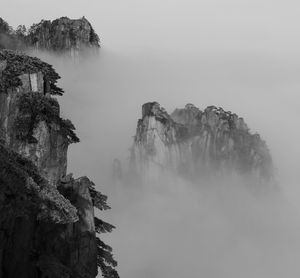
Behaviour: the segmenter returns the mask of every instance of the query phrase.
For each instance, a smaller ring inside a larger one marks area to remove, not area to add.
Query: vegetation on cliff
[[[86,47],[99,47],[100,40],[89,21],[84,17],[77,19],[70,19],[67,17],[62,17],[53,21],[47,20],[42,20],[38,23],[31,26],[28,32],[27,38],[30,45],[38,45],[38,49],[39,48],[57,51],[61,51],[69,49],[73,47],[77,48],[79,43]]]
[[[144,104],[142,108],[142,117],[138,122],[136,134],[132,151],[132,160],[135,167],[143,167],[150,164],[155,168],[158,164],[159,167],[177,171],[186,177],[191,177],[197,179],[208,174],[210,172],[230,172],[233,170],[238,174],[245,176],[251,176],[259,182],[263,180],[268,182],[273,180],[273,166],[271,157],[266,143],[262,140],[258,134],[252,134],[243,119],[230,111],[226,111],[220,107],[209,106],[203,111],[191,104],[187,104],[185,108],[177,109],[170,115],[156,102],[150,102]]]
[[[44,121],[50,129],[54,125],[59,127],[61,133],[67,140],[68,144],[79,142],[79,139],[74,132],[75,128],[71,121],[60,117],[59,105],[56,99],[45,95],[45,92],[26,92],[18,96],[18,115],[15,121],[16,134],[18,139],[32,143],[36,143],[37,139],[33,137],[33,132],[39,122]],[[60,77],[53,68],[53,67],[37,58],[28,56],[24,54],[15,52],[10,50],[0,50],[0,62],[4,63],[3,70],[0,70],[0,88],[3,93],[8,91],[6,89],[18,87],[23,85],[20,76],[26,74],[41,72],[43,74],[44,84],[48,84],[50,89],[49,93],[52,95],[63,95],[63,90],[56,85],[57,82]]]
[[[6,219],[8,221],[16,217],[28,217],[31,215],[36,215],[37,219],[50,221],[54,223],[58,223],[62,224],[74,222],[78,219],[76,210],[67,199],[64,198],[57,190],[57,189],[50,185],[45,178],[41,176],[38,169],[32,162],[13,151],[8,149],[2,144],[0,143],[0,195],[1,203],[0,201],[1,212],[7,212],[0,214],[4,219],[0,219],[0,227],[2,227],[1,220]]]
[[[55,71],[51,65],[38,59],[39,58],[29,56],[22,53],[9,50],[0,50],[0,63],[2,60],[4,70],[1,70],[2,74],[0,75],[1,79],[1,86],[0,88],[2,92],[7,90],[8,88],[21,86],[22,82],[20,78],[20,75],[28,73],[35,73],[40,72],[44,75],[44,80],[49,83],[51,95],[61,95],[64,93],[63,89],[57,86],[58,79],[60,79],[59,74]]]
[[[88,48],[94,48],[96,49],[100,47],[100,39],[89,21],[84,17],[77,19],[70,19],[67,17],[62,17],[52,21],[48,20],[42,20],[38,23],[34,24],[27,29],[24,25],[19,25],[15,31],[7,22],[0,18],[0,49],[24,50],[28,48],[34,48],[56,52],[56,53],[68,51],[72,49],[80,50],[84,50]]]
[[[37,139],[33,135],[33,131],[37,126],[39,122],[44,121],[48,126],[51,130],[53,124],[59,127],[61,133],[67,140],[68,144],[80,142],[78,136],[74,133],[75,128],[71,121],[60,118],[59,105],[55,98],[46,97],[40,93],[30,92],[25,94],[20,95],[19,100],[19,112],[18,116],[15,121],[15,126],[17,134],[17,138],[20,140],[24,140],[30,143],[36,143]]]
[[[82,177],[78,179],[73,179],[72,177],[68,177],[62,181],[58,188],[62,195],[66,197],[77,208],[79,212],[79,221],[83,220],[84,216],[82,210],[82,202],[85,203],[85,206],[89,206],[87,200],[83,200],[82,196],[78,199],[78,195],[75,189],[77,184],[84,184],[88,186],[89,196],[91,197],[92,205],[93,206],[101,211],[104,211],[110,208],[107,203],[107,196],[103,194],[95,189],[95,184],[86,177]],[[115,268],[117,267],[117,263],[113,256],[111,247],[103,242],[99,237],[96,237],[94,242],[95,246],[96,262],[97,266],[100,268],[102,276],[105,278],[118,278],[119,276]],[[93,216],[94,230],[97,234],[110,233],[115,227],[111,224],[110,224],[95,216]],[[76,235],[69,240],[77,240],[81,237],[75,234]],[[93,231],[91,231],[86,233],[90,236]],[[72,270],[74,274],[77,273],[76,270]],[[77,225],[75,222],[75,230]],[[86,222],[87,218],[83,221]]]
[[[61,227],[78,221],[77,209],[65,198],[59,192],[56,188],[49,184],[45,178],[41,176],[40,172],[33,163],[12,150],[7,149],[3,144],[0,144],[0,232],[0,247],[1,251],[0,266],[0,277],[32,277],[39,278],[38,273],[40,268],[41,273],[46,274],[48,270],[37,266],[43,258],[53,251],[46,250],[41,243],[47,239],[47,234],[40,232],[46,227],[56,227],[55,232],[59,231]],[[62,276],[47,276],[50,277],[64,277]]]
[[[113,257],[112,252],[112,248],[105,244],[99,237],[96,239],[97,249],[97,264],[101,271],[104,278],[118,278],[119,276],[115,268],[117,265],[117,263]],[[111,208],[106,204],[107,197],[100,192],[95,190],[95,187],[93,183],[91,183],[89,188],[93,203],[94,206],[100,210],[106,210]],[[110,232],[116,227],[96,217],[94,218],[95,224],[95,229],[98,234]]]
[[[67,145],[79,141],[75,133],[75,128],[71,121],[60,118],[59,102],[50,95],[61,95],[64,91],[55,84],[60,77],[51,66],[36,58],[8,50],[1,50],[0,55],[1,100],[0,121],[0,249],[0,277],[15,277],[38,278],[42,277],[95,278],[99,267],[104,278],[118,278],[116,269],[117,263],[112,256],[112,248],[96,237],[96,233],[102,233],[111,232],[114,226],[94,216],[94,206],[102,211],[110,208],[106,203],[107,197],[96,190],[94,185],[88,178],[70,179],[66,182],[66,153]]]

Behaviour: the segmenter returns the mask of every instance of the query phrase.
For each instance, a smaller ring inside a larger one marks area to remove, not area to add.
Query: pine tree
[[[112,250],[110,246],[105,244],[98,236],[96,240],[97,248],[97,264],[101,271],[104,278],[120,278],[114,267],[117,267],[117,263],[113,257]],[[111,208],[107,204],[107,196],[95,190],[94,183],[89,188],[94,207],[95,207],[102,211]],[[95,229],[98,234],[110,232],[116,227],[96,217],[95,218]]]

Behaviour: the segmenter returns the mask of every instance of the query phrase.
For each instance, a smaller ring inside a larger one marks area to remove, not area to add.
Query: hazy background
[[[137,188],[123,188],[116,193],[108,186],[112,162],[115,157],[119,157],[125,167],[137,120],[141,114],[141,105],[147,101],[157,100],[170,112],[176,107],[182,107],[187,103],[193,103],[201,109],[212,104],[234,112],[243,117],[253,132],[258,132],[267,142],[273,156],[282,190],[294,206],[295,211],[300,211],[300,190],[299,185],[300,161],[299,134],[300,44],[300,5],[298,1],[242,0],[214,0],[198,1],[186,0],[68,1],[24,1],[10,0],[1,6],[1,15],[13,28],[20,24],[30,25],[41,20],[67,16],[71,18],[87,17],[100,37],[102,46],[99,57],[79,65],[74,65],[46,55],[42,56],[54,65],[63,78],[61,84],[67,92],[60,100],[64,116],[73,120],[82,143],[70,146],[68,170],[76,176],[87,175],[108,194],[114,207],[106,218],[117,226],[117,230],[107,238],[114,248],[121,277],[213,277],[251,277],[255,278],[294,277],[300,274],[297,262],[299,255],[298,225],[294,219],[290,221],[291,211],[256,201],[239,189],[228,187],[228,192],[219,199],[213,192],[198,192],[181,182],[163,192],[154,190],[141,193],[133,198]]]

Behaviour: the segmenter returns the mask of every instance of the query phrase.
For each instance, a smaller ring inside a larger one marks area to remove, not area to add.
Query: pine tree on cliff
[[[100,238],[96,238],[97,250],[97,265],[101,270],[103,278],[120,278],[115,268],[117,266],[117,262],[114,259],[112,253],[112,248],[104,243]],[[98,208],[100,211],[110,209],[110,208],[107,204],[107,197],[98,191],[95,190],[94,183],[89,188],[94,207]],[[110,232],[116,227],[96,217],[95,218],[95,227],[98,234]]]
[[[60,145],[65,147],[72,143],[80,142],[75,133],[75,128],[71,121],[60,117],[59,102],[51,96],[63,95],[63,90],[56,85],[60,77],[50,65],[36,58],[8,50],[0,50],[0,87],[1,105],[9,98],[10,106],[18,109],[7,111],[0,108],[0,209],[4,212],[0,217],[0,230],[7,227],[8,232],[0,235],[1,254],[0,259],[0,277],[46,277],[52,278],[65,277],[77,278],[81,277],[92,278],[96,276],[99,267],[104,278],[119,278],[116,268],[117,264],[112,255],[112,248],[96,237],[96,233],[111,232],[114,226],[97,218],[93,219],[94,207],[100,210],[106,210],[110,208],[106,203],[107,197],[96,190],[94,185],[86,176],[74,180],[71,175],[60,175],[54,180],[50,180],[45,170],[23,154],[10,150],[6,143],[7,137],[12,138],[16,142],[26,146],[34,146],[38,143],[39,137],[35,135],[35,131],[41,122],[49,133],[53,131],[58,132],[61,137]],[[36,91],[32,91],[32,87],[24,85],[31,84],[30,75],[31,73],[44,82],[37,83]],[[13,115],[11,125],[4,126],[1,119]],[[23,225],[31,228],[23,239],[23,233],[18,233],[23,230]],[[11,105],[10,95],[18,93],[18,97],[14,101],[15,106]],[[88,207],[88,216],[89,224],[85,226],[86,207]],[[22,83],[25,74],[30,83]],[[25,243],[26,248],[20,247],[19,241]],[[15,236],[21,236],[18,241],[14,240]],[[10,248],[14,242],[17,248]],[[61,168],[61,162],[57,162],[57,166]],[[24,273],[24,275],[14,275],[14,273]],[[20,221],[20,226],[13,224]],[[54,140],[56,149],[58,142]],[[85,193],[79,192],[82,188]],[[39,273],[34,276],[30,273]]]

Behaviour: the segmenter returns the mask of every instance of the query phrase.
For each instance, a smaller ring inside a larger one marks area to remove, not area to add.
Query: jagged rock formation
[[[187,104],[184,109],[177,109],[170,115],[156,102],[144,104],[142,108],[142,119],[138,120],[137,130],[132,150],[131,161],[135,169],[143,175],[156,176],[163,172],[169,171],[178,173],[189,178],[196,179],[214,175],[222,175],[222,173],[227,173],[250,177],[259,182],[270,181],[273,177],[273,169],[271,157],[265,143],[258,134],[251,134],[244,120],[233,113],[225,111],[221,108],[209,106],[203,112],[191,104]]]
[[[51,66],[38,59],[6,50],[0,52],[0,190],[0,278],[21,277],[27,278],[56,277],[77,278],[81,277],[92,278],[97,276],[97,265],[101,268],[103,277],[119,277],[114,268],[116,264],[111,254],[111,248],[96,237],[96,233],[109,232],[115,227],[102,221],[94,216],[94,207],[103,210],[108,209],[105,196],[95,190],[94,185],[87,177],[73,179],[72,175],[67,175],[67,154],[68,144],[80,141],[74,132],[74,127],[71,122],[60,117],[59,105],[53,95],[61,95],[64,91],[55,84],[60,77]]]
[[[14,31],[4,20],[0,18],[0,49],[7,48],[5,49],[19,50],[33,49],[50,51],[59,54],[68,55],[74,59],[78,59],[82,53],[88,52],[89,53],[97,53],[100,46],[99,42],[100,42],[99,38],[89,21],[84,17],[77,19],[70,19],[67,17],[62,17],[53,21],[47,20],[42,20],[40,23],[34,24],[27,31],[25,26],[21,25]]]
[[[38,49],[59,52],[69,52],[72,57],[78,56],[80,52],[87,49],[94,50],[100,48],[99,42],[99,38],[89,21],[84,17],[77,19],[70,19],[66,17],[62,17],[53,21],[47,20],[42,20],[40,23],[32,25],[30,29],[27,38],[30,45]]]

